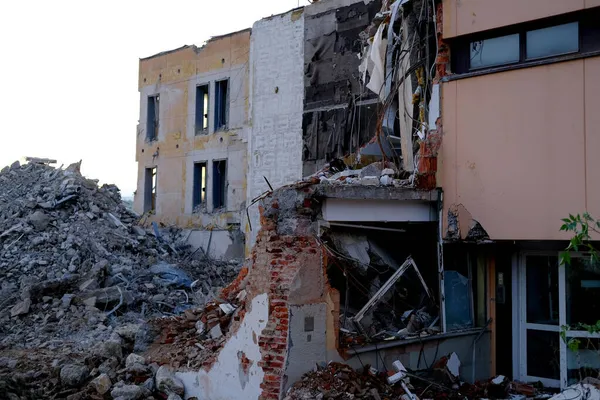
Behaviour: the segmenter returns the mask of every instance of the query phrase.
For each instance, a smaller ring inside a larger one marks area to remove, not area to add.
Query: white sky
[[[54,158],[65,165],[83,159],[82,171],[86,176],[119,185],[124,196],[132,195],[136,184],[135,141],[136,127],[139,116],[139,99],[137,84],[139,59],[187,44],[201,44],[210,37],[248,28],[258,19],[307,4],[307,0],[171,0],[165,1],[143,0],[36,0],[0,1],[0,74],[2,80],[0,104],[0,168],[26,156]]]

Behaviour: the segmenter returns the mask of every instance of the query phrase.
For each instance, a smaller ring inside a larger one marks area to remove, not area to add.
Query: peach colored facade
[[[443,144],[440,152],[438,180],[444,191],[444,233],[448,225],[448,209],[461,205],[486,230],[492,240],[568,240],[568,235],[560,232],[561,218],[586,211],[600,217],[600,86],[600,57],[582,59],[453,80],[442,83]],[[446,0],[444,4],[444,36],[451,37],[599,5],[599,0]]]
[[[477,0],[443,0],[443,37],[447,39],[462,35],[473,33],[562,14],[589,8],[600,6],[600,0]]]

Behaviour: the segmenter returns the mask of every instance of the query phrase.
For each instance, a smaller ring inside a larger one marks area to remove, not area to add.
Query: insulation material
[[[370,61],[369,65],[372,65],[372,69],[368,70],[370,77],[368,84],[366,85],[368,89],[379,95],[381,101],[383,102],[385,98],[384,86],[385,82],[385,57],[387,44],[387,40],[383,38],[383,31],[385,26],[382,23],[379,27],[375,35],[372,45],[370,46],[369,57]]]
[[[358,101],[368,101],[378,97],[363,87],[358,72],[360,62],[361,46],[360,33],[365,30],[381,7],[381,0],[366,3],[362,1],[343,7],[333,9],[305,18],[304,47],[304,79],[305,85],[303,127],[303,175],[307,176],[322,168],[324,164],[334,159],[348,155],[367,143],[374,136],[377,119],[376,111],[377,103],[362,104]]]

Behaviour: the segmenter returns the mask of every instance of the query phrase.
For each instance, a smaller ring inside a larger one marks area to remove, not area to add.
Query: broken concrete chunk
[[[111,395],[113,399],[131,400],[135,400],[139,399],[143,396],[143,392],[142,388],[135,385],[120,385],[122,386],[117,386],[111,391]]]
[[[60,378],[62,383],[68,386],[76,387],[81,385],[89,376],[89,371],[87,367],[82,365],[67,364],[61,368],[60,373]]]
[[[366,176],[360,179],[360,183],[361,185],[370,186],[375,186],[379,185],[380,181],[378,176]]]
[[[103,395],[109,391],[112,385],[111,379],[110,378],[107,374],[103,373],[90,382],[90,385],[101,395]]]
[[[210,335],[213,339],[217,339],[221,337],[223,334],[221,328],[219,324],[216,324],[210,331]]]
[[[29,216],[29,222],[37,231],[41,231],[46,229],[50,222],[50,217],[43,212],[41,211],[37,211],[35,212]]]
[[[15,317],[21,315],[23,315],[29,313],[30,308],[31,304],[31,299],[27,298],[27,299],[21,301],[11,308],[11,317]]]
[[[447,368],[450,373],[454,378],[458,378],[460,374],[460,368],[461,364],[460,360],[455,352],[453,352],[449,357],[448,361],[446,365]],[[502,377],[502,380],[504,380],[504,377]]]
[[[395,173],[396,172],[392,169],[390,168],[386,168],[382,170],[381,173],[382,176],[393,176]]]
[[[120,360],[123,358],[122,348],[122,344],[115,340],[109,340],[96,344],[92,349],[92,354],[105,359],[114,357]]]
[[[181,396],[178,395],[174,393],[170,393],[167,399],[168,400],[182,400]]]
[[[169,394],[174,393],[180,395],[184,395],[184,386],[182,381],[174,375],[174,372],[167,366],[162,365],[158,370],[155,377],[156,385],[157,390],[168,395]]]
[[[219,306],[223,312],[227,315],[228,315],[234,312],[235,311],[235,307],[228,303],[221,303],[223,304],[219,304]]]
[[[111,213],[106,213],[105,215],[109,222],[116,228],[125,227],[121,221],[115,216]]]
[[[135,225],[131,227],[131,228],[134,234],[135,234],[138,236],[146,236],[146,231],[142,228],[136,225]]]
[[[394,179],[390,176],[386,175],[382,175],[379,181],[380,181],[380,184],[386,186],[391,186],[393,183]]]
[[[131,353],[126,359],[125,366],[126,364],[126,368],[128,368],[135,364],[138,364],[145,365],[146,361],[144,357],[140,355],[134,354],[136,353]]]
[[[206,328],[204,323],[200,320],[198,320],[195,325],[195,327],[197,331],[198,334],[200,334],[204,333],[205,329]]]

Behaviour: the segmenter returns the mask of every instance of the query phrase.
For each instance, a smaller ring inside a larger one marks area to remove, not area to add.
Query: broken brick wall
[[[429,105],[429,131],[425,139],[420,141],[418,154],[416,184],[418,188],[431,190],[441,185],[441,181],[440,177],[441,171],[438,171],[438,157],[443,135],[441,113],[440,115],[441,92],[439,88],[441,81],[449,71],[450,56],[449,52],[449,48],[443,40],[443,5],[440,1],[435,7],[435,33],[437,48],[437,53],[435,61],[435,74],[433,77],[433,88]]]
[[[266,327],[258,338],[262,359],[258,364],[264,372],[261,399],[278,399],[285,389],[313,367],[315,362],[326,361],[327,339],[334,332],[327,332],[328,298],[335,297],[327,283],[325,268],[325,254],[315,236],[313,221],[319,207],[312,198],[313,188],[308,186],[303,188],[288,187],[278,190],[261,205],[262,227],[252,254],[252,268],[249,275],[248,292],[250,296],[265,291],[269,299],[269,309]]]

